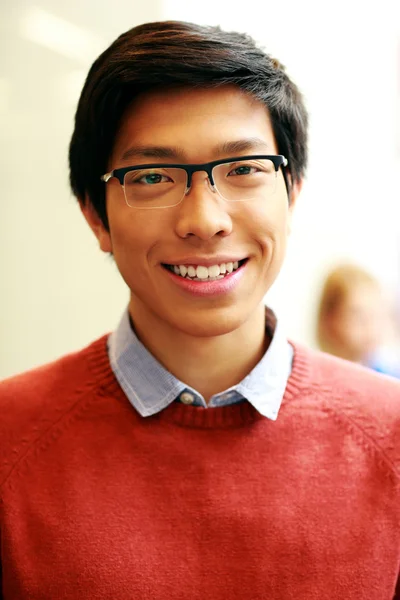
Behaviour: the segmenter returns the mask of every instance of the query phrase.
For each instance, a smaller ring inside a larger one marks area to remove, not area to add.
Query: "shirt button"
[[[180,399],[182,403],[189,405],[193,403],[195,399],[194,395],[188,392],[184,392],[180,395]]]

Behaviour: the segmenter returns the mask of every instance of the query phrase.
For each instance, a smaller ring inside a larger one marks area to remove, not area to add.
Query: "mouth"
[[[229,262],[209,266],[197,265],[173,265],[162,263],[162,267],[178,276],[190,281],[205,282],[221,280],[228,276],[242,267],[249,260],[246,258],[239,261]]]

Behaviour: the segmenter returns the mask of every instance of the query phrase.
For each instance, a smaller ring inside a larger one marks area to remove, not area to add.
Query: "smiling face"
[[[228,202],[210,187],[205,171],[194,173],[189,192],[179,204],[166,208],[142,209],[128,206],[120,183],[114,177],[106,185],[107,210],[110,232],[106,231],[89,206],[83,208],[84,214],[99,240],[103,251],[113,253],[118,269],[131,291],[130,312],[134,322],[146,329],[146,323],[160,323],[174,331],[178,330],[192,336],[210,337],[231,332],[251,321],[255,311],[262,311],[263,299],[279,272],[283,262],[293,206],[299,189],[295,185],[290,208],[282,172],[279,168],[273,194],[241,202]],[[233,85],[212,89],[183,89],[145,94],[134,101],[124,116],[110,160],[109,169],[152,163],[202,163],[237,156],[278,153],[268,112],[264,105]],[[161,180],[150,176],[144,184],[153,185]],[[232,173],[238,177],[249,172],[245,169]],[[240,267],[227,277],[222,271]],[[219,277],[214,281],[196,281],[205,277]],[[186,275],[184,280],[177,272]]]

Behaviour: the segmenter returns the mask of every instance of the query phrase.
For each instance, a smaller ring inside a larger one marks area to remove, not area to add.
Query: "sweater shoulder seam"
[[[41,450],[45,450],[47,446],[59,436],[73,421],[94,399],[97,394],[89,395],[85,400],[85,396],[94,386],[94,382],[90,381],[83,387],[75,391],[77,398],[73,405],[51,422],[36,438],[32,440],[10,466],[8,471],[2,481],[0,481],[0,501],[2,500],[2,496],[1,492],[9,483],[13,475],[17,472],[19,467],[26,461],[28,461]]]
[[[392,473],[399,479],[400,469],[390,458],[385,450],[374,437],[367,433],[363,427],[344,410],[340,411],[328,404],[326,399],[328,393],[337,400],[340,401],[340,397],[334,393],[332,387],[326,387],[309,385],[307,389],[314,391],[320,395],[322,390],[324,394],[324,400],[323,409],[331,414],[337,422],[339,422],[346,427],[348,431],[353,437],[358,444],[361,441],[357,439],[355,434],[357,430],[362,437],[364,446],[369,450],[377,452],[382,461],[382,464],[389,468]],[[374,426],[373,421],[370,420],[371,424]]]

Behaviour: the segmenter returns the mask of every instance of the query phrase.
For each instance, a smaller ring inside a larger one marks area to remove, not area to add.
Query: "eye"
[[[245,165],[245,164],[236,167],[230,171],[229,170],[228,176],[236,176],[251,175],[255,173],[259,170],[257,167],[250,165]]]
[[[154,186],[154,185],[172,182],[172,179],[168,176],[160,172],[148,171],[132,171],[127,173],[125,177],[125,184],[139,184],[149,186]]]
[[[151,185],[169,182],[172,180],[168,177],[159,173],[150,173],[142,175],[134,181],[137,183]]]

